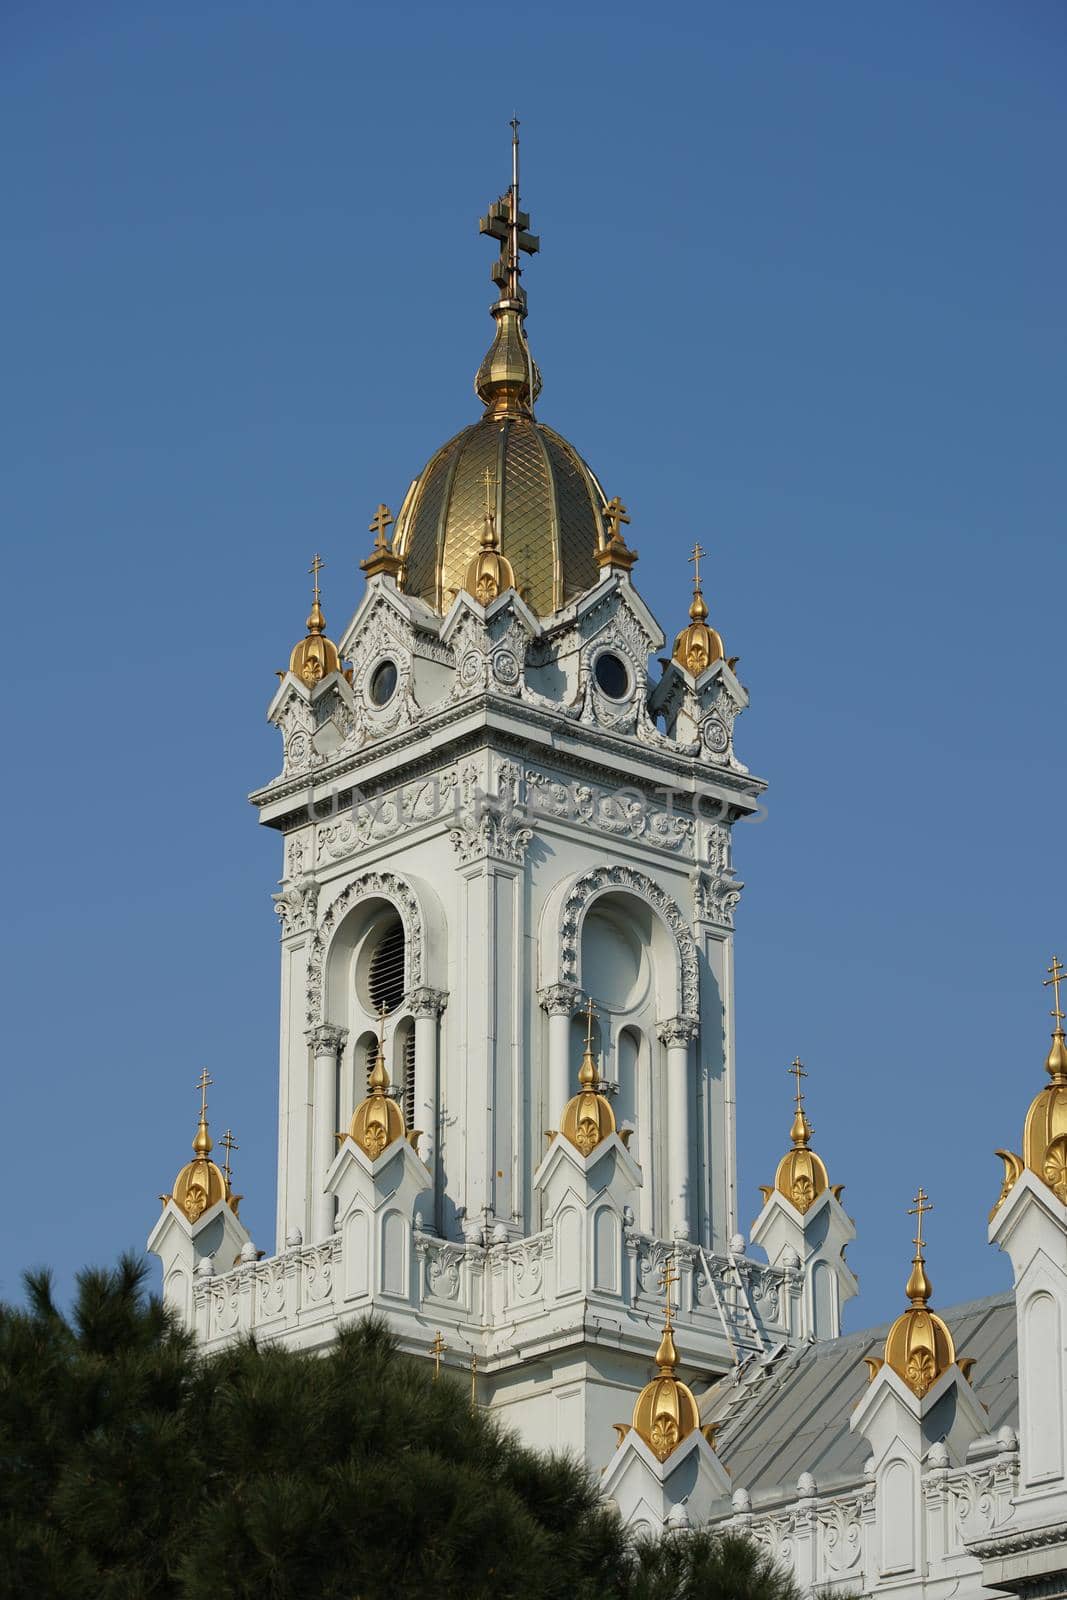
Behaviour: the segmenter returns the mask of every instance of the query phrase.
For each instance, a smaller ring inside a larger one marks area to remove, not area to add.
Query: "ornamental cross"
[[[472,1416],[477,1410],[477,1382],[478,1360],[476,1350],[472,1348],[471,1353],[470,1372],[471,1370],[471,1394],[470,1405]]]
[[[921,1185],[919,1187],[913,1207],[909,1208],[907,1214],[917,1216],[917,1233],[913,1241],[916,1245],[917,1253],[921,1254],[923,1249],[922,1226],[924,1215],[934,1209]]]
[[[441,1330],[437,1329],[434,1340],[430,1348],[430,1353],[434,1360],[434,1382],[439,1378],[442,1354],[448,1347],[443,1338]]]
[[[196,1085],[201,1092],[201,1120],[206,1120],[207,1104],[207,1088],[212,1085],[213,1082],[205,1066]]]
[[[797,1109],[799,1109],[804,1099],[800,1081],[808,1076],[798,1055],[787,1070],[795,1079],[796,1085],[795,1092]]]
[[[314,589],[314,600],[317,605],[320,599],[319,573],[326,564],[318,553],[316,553],[308,570],[313,575]]]
[[[679,1276],[675,1270],[675,1254],[672,1250],[666,1258],[660,1278],[660,1286],[665,1295],[665,1326],[668,1330],[672,1325],[671,1289],[679,1280]]]
[[[1052,975],[1044,981],[1043,987],[1053,987],[1054,993],[1054,1008],[1050,1014],[1056,1022],[1058,1032],[1064,1019],[1064,1013],[1060,1008],[1059,986],[1067,973],[1067,971],[1060,962],[1058,956],[1054,955],[1050,967],[1046,970]]]
[[[608,537],[611,542],[622,542],[620,524],[629,524],[631,520],[626,508],[619,496],[614,496],[604,508],[602,515],[608,527]]]
[[[386,530],[393,522],[392,514],[389,508],[382,502],[378,507],[374,517],[369,527],[375,535],[375,548],[385,550],[389,548],[386,539]]]
[[[688,559],[694,564],[694,588],[700,590],[700,560],[707,553],[699,542],[695,542],[692,553]]]
[[[228,1185],[232,1180],[231,1159],[232,1152],[240,1148],[234,1137],[231,1129],[227,1128],[220,1140],[220,1146],[227,1150],[226,1159],[223,1166],[223,1172]]]
[[[587,1020],[586,1043],[586,1052],[591,1054],[592,1048],[592,1034],[595,1011],[594,1002],[591,996],[587,1002],[586,1013]]]

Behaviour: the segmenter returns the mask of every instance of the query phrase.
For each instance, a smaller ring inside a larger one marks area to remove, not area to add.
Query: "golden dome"
[[[377,1055],[369,1079],[369,1094],[356,1109],[351,1120],[348,1135],[373,1162],[394,1141],[407,1137],[413,1144],[418,1137],[418,1132],[408,1132],[402,1112],[397,1102],[388,1095],[390,1080],[385,1064],[383,1035],[385,1014],[383,1008]]]
[[[325,619],[320,606],[318,573],[325,564],[317,554],[309,570],[314,574],[314,591],[313,604],[306,623],[308,635],[293,648],[288,669],[310,687],[341,667],[339,653],[334,643],[324,635]]]
[[[672,654],[674,660],[696,679],[711,665],[724,657],[723,641],[717,630],[707,624],[708,608],[702,594],[699,570],[699,561],[704,552],[700,544],[696,542],[691,558],[695,566],[693,595],[689,612],[690,624],[677,635]]]
[[[766,1203],[775,1191],[780,1193],[803,1215],[808,1211],[818,1197],[830,1187],[827,1170],[822,1160],[810,1147],[812,1130],[804,1111],[800,1081],[807,1073],[797,1057],[789,1070],[796,1078],[796,1106],[791,1132],[792,1147],[779,1163],[772,1186],[760,1186]],[[835,1197],[839,1199],[843,1186],[832,1186]]]
[[[1059,986],[1066,975],[1058,957],[1054,956],[1045,985],[1054,987],[1054,1006],[1051,1014],[1055,1025],[1045,1067],[1051,1081],[1035,1096],[1026,1115],[1021,1158],[1005,1149],[996,1152],[1004,1162],[1004,1175],[1001,1191],[990,1215],[991,1219],[1023,1171],[1029,1169],[1051,1189],[1061,1203],[1067,1204],[1067,1042],[1063,1028],[1064,1015],[1059,1006]]]
[[[607,502],[598,480],[571,444],[534,418],[533,407],[542,383],[525,338],[526,296],[520,285],[521,254],[536,252],[540,243],[529,231],[529,217],[519,209],[517,141],[513,141],[513,184],[482,221],[480,230],[499,242],[501,252],[491,274],[502,295],[490,312],[496,324],[494,339],[476,374],[475,389],[485,408],[484,416],[441,446],[411,485],[397,521],[391,552],[403,562],[401,587],[440,612],[447,611],[480,550],[485,521],[485,481],[490,475],[498,553],[510,563],[517,591],[538,614],[553,613],[598,582],[597,552],[606,544],[603,517]]]
[[[953,1338],[947,1325],[927,1304],[933,1289],[926,1273],[923,1253],[922,1218],[931,1208],[924,1190],[920,1188],[910,1213],[917,1216],[916,1252],[906,1287],[910,1305],[891,1325],[886,1341],[883,1359],[921,1400],[944,1372],[957,1361]],[[883,1362],[866,1358],[872,1381]],[[965,1377],[973,1362],[967,1360],[959,1363]]]
[[[602,1093],[599,1076],[592,1052],[593,1001],[588,1002],[586,1045],[578,1076],[580,1091],[568,1101],[563,1110],[560,1122],[560,1132],[585,1158],[601,1142],[617,1130],[614,1113],[606,1096]]]
[[[226,1175],[209,1158],[214,1145],[208,1130],[206,1091],[212,1080],[204,1069],[198,1085],[201,1091],[201,1106],[200,1117],[193,1143],[194,1159],[182,1167],[175,1178],[171,1195],[161,1196],[164,1205],[172,1198],[191,1223],[197,1222],[202,1215],[221,1200],[226,1200],[236,1216],[240,1197],[234,1195]]]

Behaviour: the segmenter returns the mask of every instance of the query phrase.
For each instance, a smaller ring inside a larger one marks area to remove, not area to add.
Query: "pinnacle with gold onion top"
[[[393,1142],[406,1138],[415,1149],[420,1134],[418,1130],[408,1130],[400,1106],[389,1094],[390,1080],[385,1063],[384,1046],[385,1006],[380,1011],[378,1048],[368,1081],[369,1093],[355,1110],[347,1134],[337,1135],[339,1142],[349,1136],[372,1162]]]
[[[804,1111],[801,1081],[807,1074],[803,1064],[797,1056],[788,1070],[795,1078],[795,1113],[791,1131],[792,1148],[780,1160],[772,1186],[760,1186],[765,1204],[777,1190],[803,1215],[828,1188],[838,1200],[844,1185],[830,1185],[827,1170],[822,1160],[810,1147],[813,1131]]]
[[[991,1221],[1024,1171],[1030,1170],[1047,1186],[1061,1203],[1067,1205],[1067,1045],[1063,1025],[1065,1015],[1060,1006],[1060,986],[1067,974],[1058,956],[1054,955],[1043,986],[1053,988],[1054,1003],[1050,1014],[1054,1022],[1051,1046],[1044,1066],[1051,1081],[1038,1092],[1031,1103],[1024,1122],[1022,1156],[1004,1149],[996,1152],[1004,1164],[1002,1188],[990,1214]]]
[[[709,1444],[714,1445],[715,1426],[701,1427],[697,1402],[690,1388],[676,1376],[679,1359],[673,1335],[673,1310],[670,1291],[678,1281],[673,1250],[666,1259],[659,1283],[665,1296],[663,1333],[655,1356],[657,1374],[642,1388],[636,1400],[630,1424],[614,1424],[619,1445],[632,1428],[650,1448],[660,1462],[665,1462],[683,1440],[699,1428]]]
[[[288,669],[310,688],[330,674],[341,669],[340,655],[335,645],[325,634],[325,620],[320,603],[319,573],[326,563],[316,553],[309,571],[314,578],[313,604],[306,623],[308,635],[293,648]]]
[[[579,1092],[568,1101],[562,1112],[559,1132],[586,1158],[606,1138],[616,1131],[615,1117],[609,1101],[604,1093],[592,1049],[592,1029],[594,1014],[594,1005],[591,998],[587,1006],[587,1026],[585,1048],[578,1076]]]
[[[172,1199],[190,1223],[196,1223],[202,1215],[223,1199],[237,1216],[240,1197],[233,1194],[230,1180],[230,1152],[237,1147],[228,1129],[223,1141],[227,1154],[226,1169],[222,1170],[209,1158],[214,1145],[208,1129],[207,1112],[207,1090],[212,1081],[205,1068],[196,1084],[201,1094],[200,1116],[193,1142],[194,1159],[180,1169],[174,1181],[171,1194],[160,1196],[164,1206]]]
[[[886,1340],[882,1359],[864,1358],[872,1382],[883,1364],[890,1366],[921,1401],[949,1366],[956,1364],[967,1380],[974,1363],[971,1359],[957,1359],[953,1338],[947,1324],[927,1305],[933,1291],[926,1271],[923,1247],[923,1218],[934,1208],[921,1185],[908,1214],[917,1217],[914,1255],[906,1289],[910,1305],[892,1324]]]

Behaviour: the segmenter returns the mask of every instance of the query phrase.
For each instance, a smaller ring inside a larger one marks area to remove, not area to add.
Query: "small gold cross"
[[[206,1120],[207,1102],[207,1090],[213,1083],[205,1066],[197,1083],[197,1087],[201,1092],[201,1120]]]
[[[430,1348],[430,1353],[434,1360],[434,1382],[439,1378],[442,1354],[448,1347],[443,1338],[441,1330],[437,1329],[434,1340]]]
[[[665,1295],[665,1327],[669,1329],[672,1325],[673,1309],[671,1303],[671,1289],[679,1280],[679,1275],[674,1271],[675,1261],[675,1254],[673,1249],[666,1258],[660,1278],[660,1286]]]
[[[370,530],[376,534],[375,547],[382,550],[388,549],[385,535],[387,529],[393,522],[392,512],[383,502],[378,507],[375,515],[370,525]]]
[[[919,1254],[921,1254],[923,1246],[922,1231],[923,1216],[933,1209],[933,1205],[929,1201],[924,1189],[920,1185],[913,1207],[909,1209],[907,1214],[917,1216],[917,1233],[913,1241]]]
[[[471,1374],[471,1397],[470,1404],[472,1415],[477,1411],[477,1379],[478,1363],[477,1352],[472,1347],[470,1368]]]
[[[700,560],[707,553],[697,541],[693,547],[693,551],[688,560],[693,563],[695,568],[694,575],[694,588],[700,589]]]
[[[621,541],[620,524],[630,524],[630,517],[625,506],[619,497],[615,496],[607,503],[602,514],[604,519],[607,524],[609,541]]]
[[[594,1000],[590,997],[587,1004],[586,1011],[587,1020],[586,1045],[586,1052],[591,1054],[592,1048],[592,1036],[593,1024],[595,1013]]]
[[[233,1136],[231,1129],[227,1128],[220,1140],[220,1144],[227,1152],[226,1159],[222,1169],[227,1183],[231,1183],[232,1175],[230,1158],[233,1151],[238,1150],[239,1146]]]
[[[1050,1014],[1057,1023],[1057,1032],[1064,1019],[1064,1013],[1060,1008],[1059,985],[1067,975],[1067,971],[1060,962],[1058,956],[1054,955],[1050,967],[1046,970],[1052,975],[1043,982],[1044,987],[1052,986],[1054,990],[1054,1008]]]
[[[314,585],[314,600],[316,604],[320,601],[320,596],[319,573],[326,564],[318,553],[316,553],[308,570],[313,575]]]
[[[803,1102],[803,1095],[800,1081],[808,1075],[805,1070],[803,1064],[798,1055],[787,1070],[795,1077],[796,1083],[795,1096],[798,1110]]]

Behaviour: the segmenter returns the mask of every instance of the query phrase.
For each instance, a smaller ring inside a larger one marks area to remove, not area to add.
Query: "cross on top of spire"
[[[512,181],[504,195],[490,207],[486,216],[480,219],[479,231],[497,240],[500,245],[500,257],[491,270],[491,277],[500,290],[502,299],[516,303],[524,309],[526,296],[520,286],[521,254],[535,254],[539,249],[539,238],[529,232],[530,216],[520,209],[519,176],[519,120],[514,116],[510,123],[512,134]]]
[[[688,559],[694,564],[694,590],[698,592],[701,586],[700,569],[700,560],[707,553],[699,542],[695,542],[693,548],[692,553]]]
[[[673,1309],[671,1299],[671,1289],[679,1280],[679,1275],[675,1269],[675,1253],[673,1249],[666,1257],[660,1279],[660,1286],[664,1293],[665,1299],[665,1328],[670,1329],[672,1325]]]
[[[804,1098],[800,1081],[808,1075],[798,1055],[787,1070],[795,1079],[795,1096],[796,1106],[799,1111]]]
[[[315,553],[312,563],[308,570],[313,575],[314,593],[314,603],[317,605],[320,601],[320,594],[319,573],[326,564],[319,554]]]
[[[908,1209],[908,1215],[915,1215],[917,1219],[917,1231],[913,1241],[916,1247],[917,1256],[921,1258],[923,1250],[923,1240],[922,1233],[923,1217],[932,1210],[933,1206],[922,1186],[920,1185],[913,1206]]]
[[[1067,975],[1067,970],[1063,966],[1058,957],[1054,955],[1050,967],[1046,970],[1052,975],[1043,981],[1043,987],[1052,987],[1054,992],[1054,1006],[1050,1014],[1054,1018],[1055,1031],[1061,1032],[1065,1014],[1060,1008],[1059,986]]]
[[[201,1091],[201,1121],[206,1120],[207,1106],[207,1088],[214,1083],[205,1066],[202,1070],[196,1086]]]

